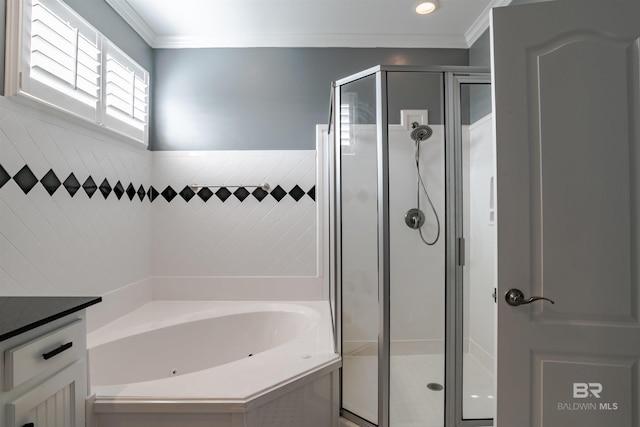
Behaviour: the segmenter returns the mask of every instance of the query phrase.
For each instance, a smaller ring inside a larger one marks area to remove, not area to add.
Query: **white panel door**
[[[492,20],[493,76],[497,173],[498,269],[497,427],[640,427],[640,70],[640,0],[561,0],[549,2],[494,9]],[[555,304],[542,300],[516,306],[508,305],[505,296],[510,288],[522,290],[525,302],[534,295],[553,299]]]

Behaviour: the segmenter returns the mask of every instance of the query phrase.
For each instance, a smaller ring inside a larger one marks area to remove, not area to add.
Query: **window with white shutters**
[[[139,133],[143,135],[146,128],[148,113],[148,73],[132,61],[116,47],[111,43],[107,41],[105,52],[105,72],[105,114],[104,121],[106,125],[125,132]]]
[[[147,144],[148,127],[149,74],[64,3],[60,0],[8,0],[7,19],[7,73],[5,93],[9,95],[19,94],[45,103]]]
[[[87,118],[96,120],[100,95],[100,68],[101,62],[98,32],[78,19],[72,11],[58,1],[32,0],[31,14],[25,14],[25,19],[30,19],[23,28],[23,40],[29,52],[28,57],[23,58],[22,77],[22,90],[35,97],[54,104]]]

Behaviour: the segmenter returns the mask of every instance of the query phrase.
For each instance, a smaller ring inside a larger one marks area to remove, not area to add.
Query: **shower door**
[[[444,426],[445,340],[445,236],[445,205],[444,74],[440,72],[365,72],[339,87],[336,97],[337,157],[340,260],[339,265],[342,323],[342,411],[344,416],[363,426],[422,427],[440,427]]]
[[[444,73],[438,72],[389,71],[387,77],[388,188],[389,256],[389,344],[390,348],[389,397],[389,427],[444,427],[445,377],[445,315],[446,307],[445,284],[446,217],[445,202],[445,142]]]
[[[378,296],[379,291],[378,254],[378,179],[376,81],[376,75],[370,75],[341,86],[336,96],[337,160],[341,196],[338,202],[341,215],[338,225],[341,260],[340,264],[341,282],[340,300],[342,308],[341,320],[343,365],[342,372],[342,408],[373,425],[378,425],[379,357],[378,332],[380,324]]]
[[[337,237],[336,281],[340,312],[342,368],[341,374],[341,414],[361,426],[402,427],[491,426],[492,406],[462,403],[464,392],[470,396],[480,393],[483,401],[492,398],[492,379],[478,387],[475,374],[480,372],[468,356],[469,328],[463,328],[463,322],[485,322],[492,331],[493,316],[489,319],[480,312],[469,311],[468,289],[463,286],[464,271],[460,251],[465,228],[463,224],[463,175],[463,131],[468,132],[470,123],[461,121],[461,110],[471,108],[460,93],[472,92],[466,99],[487,101],[486,90],[461,89],[461,81],[451,70],[380,66],[336,82],[335,108],[336,126],[335,138]],[[491,144],[476,132],[474,138],[484,155]],[[490,345],[474,329],[472,333],[485,347]],[[491,159],[486,159],[483,171],[491,169]],[[474,69],[464,68],[467,78]],[[473,379],[463,386],[463,378]],[[482,286],[493,286],[489,279]],[[486,138],[487,128],[480,129]]]
[[[456,325],[456,362],[455,383],[456,419],[469,425],[490,425],[495,411],[495,327],[496,307],[495,296],[496,280],[495,276],[496,256],[495,166],[490,76],[453,76],[456,110],[456,146],[461,154],[457,177],[460,184],[456,189],[458,209],[463,221],[457,223],[459,228],[457,232],[464,240],[464,256],[457,275],[456,292],[460,297],[456,299],[456,319],[451,320]]]

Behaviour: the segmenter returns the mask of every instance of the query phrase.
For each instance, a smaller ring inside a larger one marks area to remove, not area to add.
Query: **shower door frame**
[[[445,192],[447,199],[447,209],[453,210],[455,239],[455,254],[450,255],[456,259],[455,265],[450,267],[454,269],[452,282],[454,286],[447,286],[447,304],[445,342],[445,389],[446,393],[445,402],[445,427],[482,427],[494,425],[494,419],[463,419],[463,385],[464,323],[464,287],[465,243],[468,230],[464,230],[464,192],[468,190],[464,187],[463,172],[463,152],[461,88],[462,84],[491,84],[491,75],[487,72],[474,72],[462,73],[447,73],[448,89],[445,96],[450,100],[447,110],[447,116],[454,119],[449,121],[451,126],[446,126],[446,131],[453,135],[453,143],[450,148],[452,152],[447,151],[448,156],[445,168],[451,168],[455,183],[453,187],[453,193],[448,193],[452,188],[447,188]],[[455,362],[447,364],[450,354],[455,355]],[[446,261],[449,268],[449,257]]]
[[[389,411],[390,393],[390,288],[389,175],[387,81],[387,72],[441,73],[443,78],[444,93],[445,155],[445,286],[445,388],[444,427],[493,426],[492,420],[462,420],[462,362],[463,340],[462,330],[463,284],[461,251],[463,247],[462,196],[463,185],[462,174],[462,146],[460,108],[460,84],[465,83],[491,83],[489,70],[482,67],[458,66],[397,66],[379,65],[333,82],[332,121],[334,125],[331,160],[333,164],[331,181],[334,185],[334,197],[330,202],[331,212],[334,255],[330,274],[335,300],[335,331],[337,351],[342,354],[342,322],[341,211],[341,156],[339,111],[341,86],[375,74],[376,81],[376,122],[378,214],[378,310],[379,314],[378,345],[378,427],[390,427]],[[347,419],[363,427],[377,427],[342,407],[342,372],[340,378],[340,413]]]

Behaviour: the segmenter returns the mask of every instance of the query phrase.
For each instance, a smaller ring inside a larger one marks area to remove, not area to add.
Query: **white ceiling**
[[[414,12],[417,0],[106,0],[153,48],[214,47],[382,47],[467,48],[488,28],[490,8],[509,4],[511,0],[440,0],[442,6],[432,15],[419,15]]]

